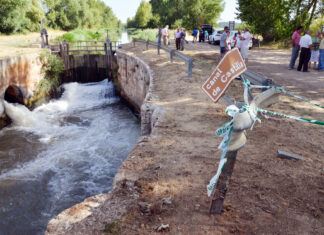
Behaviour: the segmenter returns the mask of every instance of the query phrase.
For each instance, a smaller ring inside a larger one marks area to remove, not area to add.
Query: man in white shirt
[[[301,70],[303,66],[303,72],[309,72],[308,69],[308,63],[310,59],[311,54],[312,40],[311,36],[311,31],[309,30],[307,30],[305,34],[300,40],[300,45],[301,51],[299,60],[299,64],[297,68],[298,71],[302,71]]]
[[[163,30],[162,29],[163,42],[164,46],[167,46],[167,41],[169,36],[168,31],[169,26],[167,24]]]
[[[240,43],[241,48],[240,50],[242,58],[245,60],[246,67],[248,63],[248,54],[249,46],[250,36],[249,29],[246,27],[243,34],[240,38]]]

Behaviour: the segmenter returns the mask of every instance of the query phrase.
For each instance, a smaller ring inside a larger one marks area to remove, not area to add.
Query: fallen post
[[[277,150],[277,157],[289,159],[300,160],[305,160],[305,158],[301,156],[294,154],[286,152],[279,150]]]

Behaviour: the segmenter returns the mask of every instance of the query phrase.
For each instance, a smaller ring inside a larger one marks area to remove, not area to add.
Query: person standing
[[[184,47],[186,34],[183,28],[180,29],[181,34],[180,49],[182,52],[184,49]]]
[[[241,50],[240,50],[242,58],[243,58],[247,67],[248,63],[248,54],[249,46],[250,36],[249,29],[246,27],[244,30],[244,32],[240,39],[241,40],[240,45],[241,43]]]
[[[316,66],[318,62],[319,56],[319,46],[321,41],[320,36],[320,32],[318,31],[315,32],[315,36],[316,37],[312,38],[312,45],[311,56],[309,64],[309,68],[311,68],[311,64],[313,61],[314,65],[313,69],[316,69]]]
[[[203,32],[202,28],[200,28],[199,35],[199,42],[203,41],[204,43],[204,30]]]
[[[225,47],[226,53],[231,50],[231,47],[232,41],[230,36],[230,32],[228,30],[226,33],[227,36],[226,41],[226,49]]]
[[[290,62],[289,67],[288,69],[291,70],[293,69],[297,58],[298,58],[298,56],[300,48],[300,44],[299,44],[301,36],[301,32],[303,27],[302,26],[298,26],[296,30],[293,34],[292,37],[292,53]]]
[[[158,28],[158,35],[157,33],[158,41],[158,45],[161,45],[162,31],[159,25]]]
[[[236,38],[235,42],[234,47],[237,47],[240,51],[241,47],[241,39],[240,41],[241,34],[241,30],[238,30],[236,37]]]
[[[311,31],[309,30],[307,30],[304,36],[301,37],[300,42],[301,54],[300,52],[299,64],[297,68],[298,72],[299,70],[300,72],[303,67],[303,72],[309,72],[308,69],[308,63],[310,59],[311,53],[312,44]]]
[[[318,70],[320,71],[324,71],[324,30],[322,33],[322,37],[321,42],[319,48],[320,53],[319,58]]]
[[[227,32],[229,32],[229,28],[230,27],[226,26],[224,27],[224,31],[220,39],[220,50],[221,58],[223,58],[224,54],[225,56],[227,45],[226,41],[227,39]]]
[[[176,50],[180,50],[181,36],[180,28],[177,28],[176,32],[175,33],[176,46]]]
[[[197,42],[198,29],[195,28],[193,31],[193,35],[192,33],[193,39],[193,44],[196,40]]]
[[[209,36],[207,28],[204,33],[205,39],[205,41],[208,41],[209,40]]]
[[[163,42],[164,46],[167,46],[168,45],[168,41],[169,35],[168,30],[169,26],[167,24],[163,30],[162,29]]]

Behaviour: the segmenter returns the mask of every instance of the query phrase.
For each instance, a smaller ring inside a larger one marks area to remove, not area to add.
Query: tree
[[[144,0],[142,0],[139,7],[138,8],[135,17],[135,22],[138,28],[143,28],[147,27],[148,22],[152,19],[152,8],[151,4],[147,2]]]
[[[304,26],[304,30],[308,28],[313,19],[319,17],[323,12],[323,0],[265,0],[261,1],[257,0],[238,0],[239,5],[238,12],[238,18],[245,22],[253,27],[254,33],[261,34],[266,41],[275,40],[288,38],[297,26],[300,25]]]
[[[183,26],[187,28],[191,28],[198,27],[202,24],[211,24],[215,23],[217,18],[219,18],[221,12],[223,11],[224,5],[222,0],[162,0],[150,0],[152,7],[152,11],[154,15],[159,15],[160,19],[160,24],[165,25],[167,24],[171,26],[176,22],[182,22]]]
[[[26,17],[25,18],[26,11],[25,9],[29,7],[29,0],[0,0],[0,32],[8,34],[11,33],[24,31],[23,30],[27,24],[28,26],[28,21]]]

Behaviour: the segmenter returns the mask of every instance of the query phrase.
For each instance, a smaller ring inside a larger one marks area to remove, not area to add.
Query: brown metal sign
[[[225,54],[225,55],[218,65],[215,70],[206,82],[202,86],[203,91],[211,98],[213,102],[217,102],[223,94],[234,79],[241,74],[247,69],[242,57],[241,56],[239,50],[236,48],[229,52]]]

